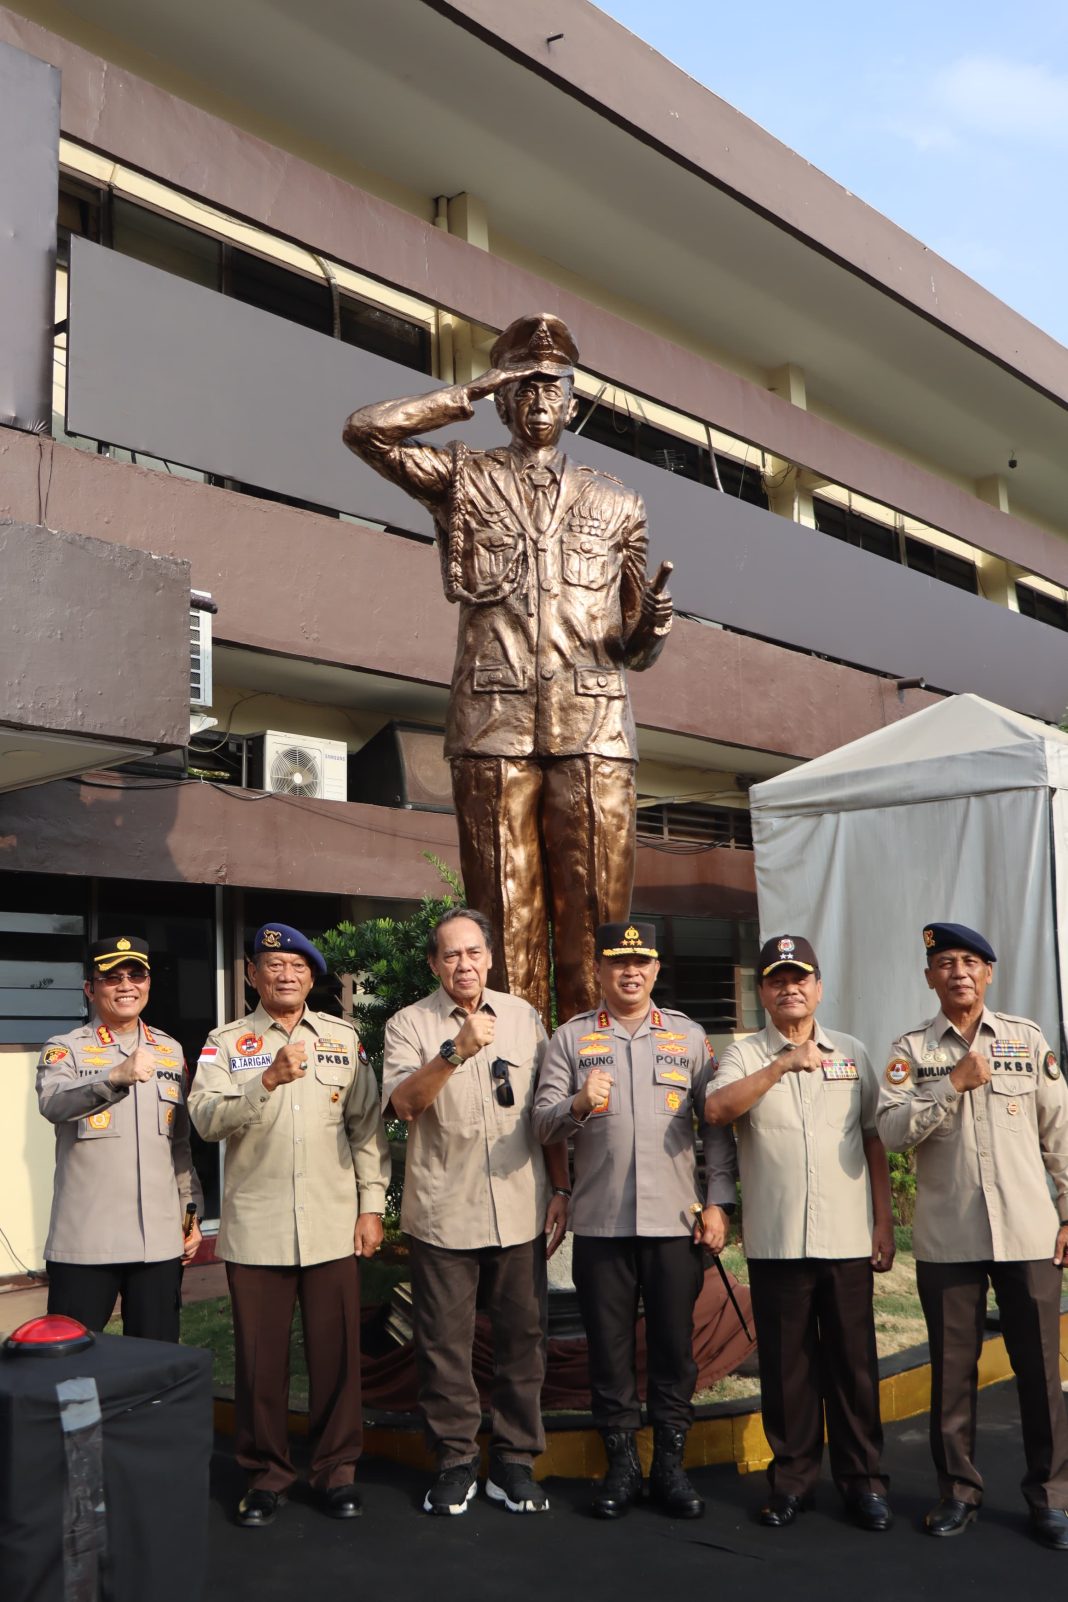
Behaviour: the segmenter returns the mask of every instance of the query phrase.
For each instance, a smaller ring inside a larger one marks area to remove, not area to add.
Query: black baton
[[[742,1312],[726,1271],[718,1256],[713,1256],[714,1263],[718,1270],[728,1297],[743,1329],[748,1339],[752,1340],[753,1338]]]

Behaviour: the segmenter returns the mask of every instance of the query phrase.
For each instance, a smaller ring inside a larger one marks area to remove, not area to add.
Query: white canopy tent
[[[929,921],[959,922],[984,932],[999,956],[988,1005],[1038,1020],[1055,1050],[1063,1051],[1068,979],[1068,928],[1063,951],[1057,937],[1068,913],[1068,735],[970,694],[946,700],[752,788],[750,795],[762,940],[781,933],[803,934],[813,942],[824,974],[823,1021],[865,1040],[878,1069],[894,1036],[933,1015],[938,1003],[925,984],[922,927]]]

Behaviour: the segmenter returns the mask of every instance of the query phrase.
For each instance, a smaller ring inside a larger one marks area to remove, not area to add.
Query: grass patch
[[[216,1395],[232,1393],[235,1375],[234,1339],[230,1300],[228,1295],[188,1304],[181,1310],[181,1344],[210,1350],[213,1358],[213,1383]],[[389,1301],[395,1284],[409,1277],[407,1267],[401,1264],[384,1263],[372,1260],[361,1265],[361,1300],[366,1307]],[[290,1406],[296,1410],[306,1409],[308,1397],[307,1372],[299,1303],[295,1308],[290,1337]],[[108,1325],[108,1333],[121,1333],[121,1322],[115,1321]]]
[[[904,1225],[895,1228],[896,1254],[893,1268],[888,1273],[875,1274],[873,1295],[877,1349],[880,1357],[885,1357],[925,1342],[928,1338],[917,1291],[911,1229]],[[695,1399],[701,1404],[759,1396],[759,1382],[756,1376],[736,1374],[725,1377],[711,1387],[698,1393]],[[724,1266],[743,1284],[749,1284],[748,1266],[739,1240],[733,1239],[721,1255]]]

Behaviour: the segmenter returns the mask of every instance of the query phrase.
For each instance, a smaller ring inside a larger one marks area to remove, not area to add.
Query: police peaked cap
[[[328,968],[320,950],[297,930],[283,923],[269,923],[259,929],[253,943],[253,956],[263,953],[288,952],[297,954],[304,958],[319,977],[325,977]]]
[[[105,974],[123,962],[139,963],[150,972],[149,947],[146,941],[140,936],[113,935],[93,942],[89,948],[89,966]]]
[[[598,958],[636,955],[654,959],[658,957],[655,925],[646,921],[605,923],[596,930],[596,953]]]
[[[574,367],[578,360],[578,350],[570,331],[562,320],[548,312],[517,318],[499,335],[492,348],[490,358],[492,366],[498,369],[534,370],[549,377],[573,377]]]
[[[975,953],[988,963],[996,962],[996,954],[987,940],[978,932],[966,926],[953,923],[928,923],[923,930],[923,939],[928,958],[941,951],[962,949]]]

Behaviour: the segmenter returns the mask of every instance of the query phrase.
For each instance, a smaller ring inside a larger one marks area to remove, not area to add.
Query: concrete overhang
[[[185,745],[189,732],[189,564],[88,537],[56,532],[42,526],[0,521],[0,585],[9,602],[0,641],[0,791],[19,789]]]
[[[503,7],[495,0],[350,0],[343,8],[329,0],[188,0],[179,10],[163,0],[71,0],[66,11],[80,39],[102,54],[332,169],[430,216],[431,197],[469,191],[487,204],[491,249],[583,293],[588,283],[616,310],[765,384],[767,372],[789,361],[805,370],[809,409],[905,451],[965,485],[1004,471],[1011,447],[1021,454],[1012,484],[1013,509],[1062,527],[1068,492],[1065,409],[1068,404],[1068,354],[1059,344],[582,0]],[[55,12],[27,1],[20,9],[54,26]]]

